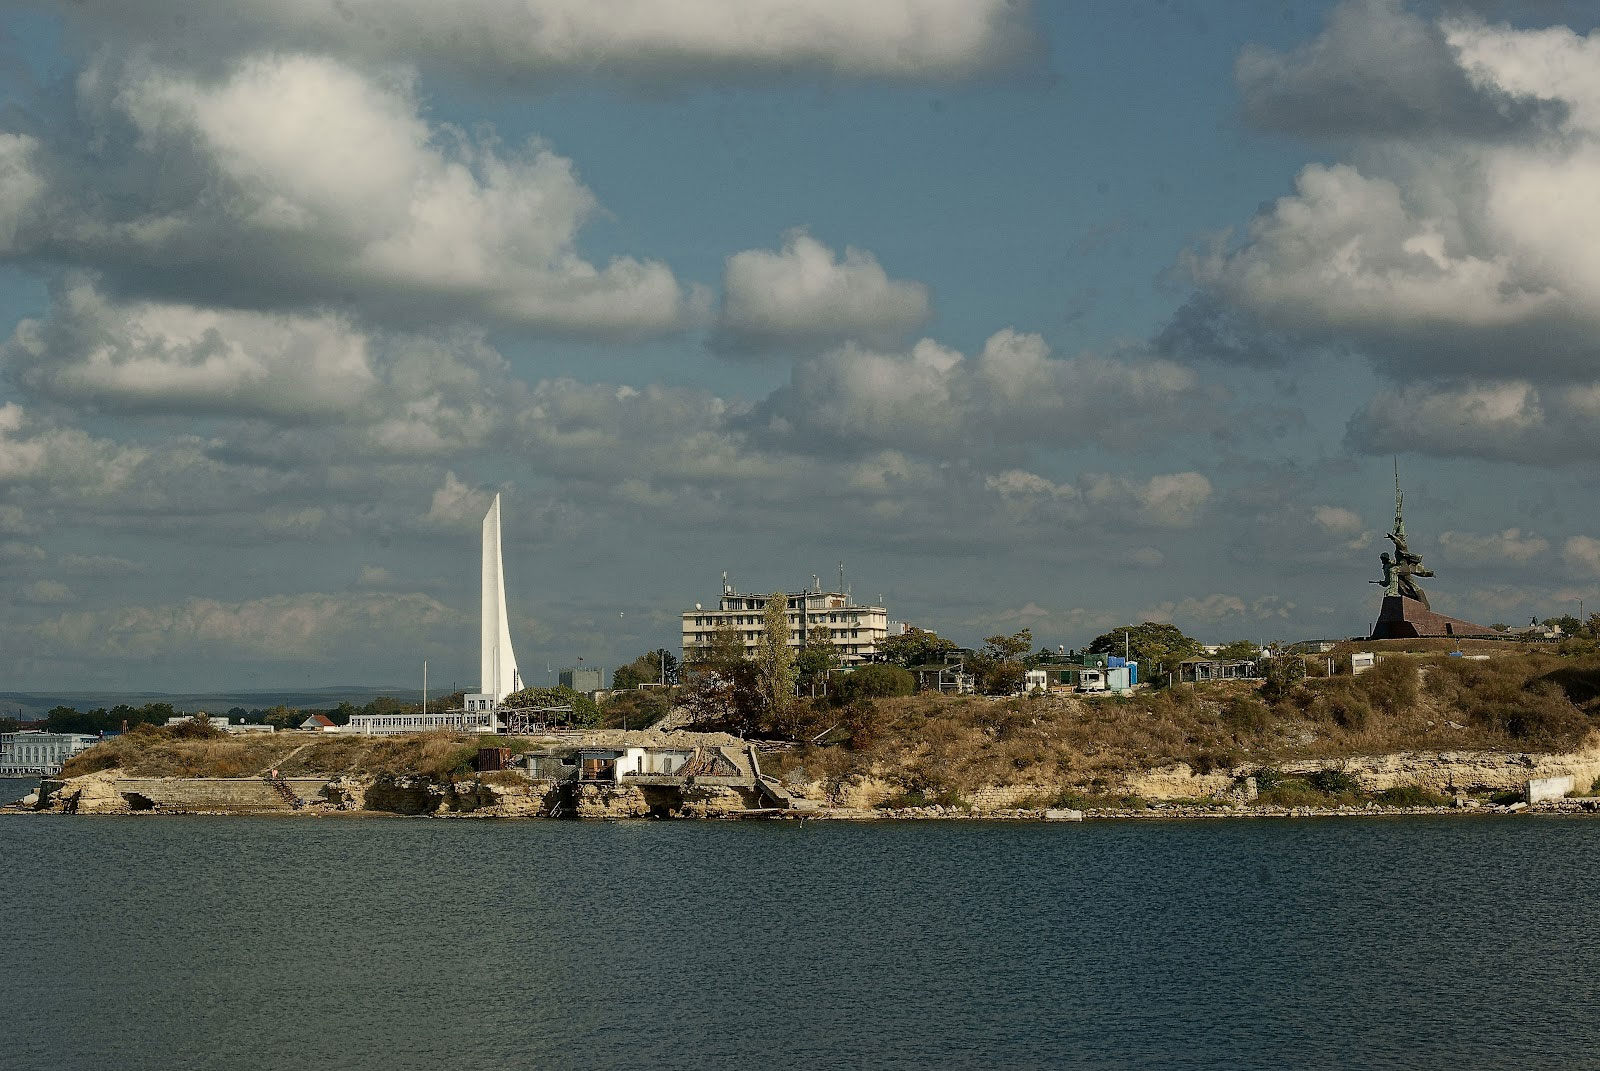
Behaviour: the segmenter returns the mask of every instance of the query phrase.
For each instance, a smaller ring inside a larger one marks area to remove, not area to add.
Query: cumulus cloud
[[[108,439],[95,438],[82,430],[31,415],[16,403],[0,404],[0,491],[10,486],[31,485],[84,494],[104,494],[127,486],[141,463],[150,455],[148,450],[141,447],[120,445]]]
[[[422,594],[311,593],[273,596],[231,603],[207,598],[190,598],[181,603],[68,613],[40,624],[33,631],[38,638],[66,653],[93,653],[97,657],[142,659],[176,654],[229,656],[264,662],[293,661],[331,663],[339,651],[384,649],[400,638],[415,638],[437,627],[464,628],[471,624],[466,615]]]
[[[1406,11],[1399,0],[1355,0],[1334,7],[1320,36],[1287,54],[1256,46],[1247,46],[1236,62],[1235,75],[1246,118],[1267,129],[1318,136],[1409,136],[1441,132],[1470,137],[1505,137],[1563,116],[1564,110],[1554,100],[1540,100],[1527,89],[1473,78],[1441,25]]]
[[[459,479],[454,472],[446,472],[443,484],[434,491],[424,523],[438,527],[465,530],[476,529],[492,503],[493,493],[473,487]]]
[[[1440,456],[1467,456],[1537,465],[1580,463],[1600,455],[1600,382],[1542,385],[1519,379],[1413,383],[1379,393],[1351,418],[1345,438],[1351,449],[1378,454],[1413,451]]]
[[[852,339],[889,346],[925,322],[930,314],[928,288],[919,282],[890,279],[871,253],[848,247],[841,260],[834,251],[801,230],[787,233],[782,251],[748,250],[729,256],[724,269],[722,306],[717,328],[716,346],[727,352],[756,352],[807,347],[819,348]]]
[[[1439,543],[1448,558],[1465,562],[1482,563],[1527,562],[1543,555],[1550,547],[1548,540],[1514,527],[1500,532],[1486,535],[1466,532],[1446,531],[1440,533]]]
[[[1354,142],[1356,160],[1304,167],[1292,192],[1261,211],[1240,240],[1193,252],[1183,259],[1199,293],[1162,336],[1168,351],[1233,360],[1272,360],[1329,347],[1363,353],[1393,379],[1512,378],[1551,381],[1592,379],[1600,353],[1600,210],[1588,194],[1600,178],[1600,36],[1582,37],[1563,27],[1529,31],[1457,17],[1426,22],[1385,1],[1341,7],[1320,39],[1289,57],[1248,51],[1239,63],[1248,106],[1289,127],[1288,114]],[[1365,86],[1345,94],[1333,90],[1344,79]]]
[[[1562,556],[1568,567],[1582,575],[1593,577],[1600,577],[1600,539],[1587,536],[1574,536],[1567,539],[1562,549]]]
[[[63,583],[49,579],[41,579],[22,585],[21,594],[24,602],[39,605],[55,605],[73,602],[75,597],[71,590]]]
[[[1143,479],[1104,474],[1086,474],[1073,483],[1059,483],[1024,470],[1009,470],[987,477],[985,487],[997,496],[1014,518],[1052,521],[1134,522],[1159,527],[1181,528],[1193,524],[1212,496],[1212,484],[1203,474],[1192,472],[1162,474]]]
[[[878,445],[946,456],[1013,447],[1020,443],[1057,447],[1090,443],[1128,447],[1168,434],[1175,423],[1192,430],[1213,419],[1218,398],[1203,388],[1195,372],[1166,360],[1115,361],[1089,354],[1064,359],[1053,357],[1041,336],[1005,329],[990,337],[980,353],[973,358],[926,338],[905,352],[878,352],[852,344],[795,364],[790,383],[759,405],[755,417],[767,434],[786,440]]]
[[[11,255],[17,250],[19,233],[45,188],[45,181],[38,163],[39,142],[36,138],[23,134],[0,132],[0,255]]]
[[[103,63],[80,76],[81,107],[100,128],[81,145],[62,142],[50,153],[31,152],[21,164],[43,188],[12,242],[14,254],[98,266],[125,288],[164,292],[201,303],[245,306],[353,303],[372,315],[414,320],[485,317],[532,329],[574,334],[639,335],[675,329],[685,321],[688,299],[667,266],[621,255],[600,266],[585,260],[576,247],[578,232],[599,207],[570,162],[536,141],[516,150],[423,118],[412,79],[364,74],[322,56],[270,52],[241,59],[219,80],[139,63]],[[0,178],[7,191],[29,180]],[[137,182],[133,191],[104,185]]]
[[[284,425],[318,424],[348,428],[347,447],[370,453],[421,456],[444,455],[471,448],[488,436],[516,397],[504,360],[473,331],[459,330],[432,334],[372,331],[337,313],[262,313],[167,302],[111,300],[81,275],[58,287],[47,319],[22,319],[9,341],[0,346],[0,364],[14,381],[40,397],[98,411],[254,418]]]
[[[818,74],[847,77],[916,80],[959,78],[1015,61],[1032,50],[1027,4],[1009,0],[912,0],[864,4],[841,0],[675,0],[463,0],[444,6],[422,0],[238,0],[224,5],[194,0],[148,0],[134,8],[113,4],[70,5],[72,16],[177,55],[170,27],[180,26],[183,56],[213,55],[244,47],[315,47],[362,60],[418,62],[472,77],[540,84],[561,77],[607,77],[633,83]]]
[[[1348,508],[1325,505],[1313,507],[1311,516],[1314,523],[1324,531],[1336,537],[1347,538],[1357,536],[1362,532],[1363,522],[1359,515]]]

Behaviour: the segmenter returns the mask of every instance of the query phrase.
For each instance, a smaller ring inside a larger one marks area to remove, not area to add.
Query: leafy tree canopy
[[[833,696],[834,700],[841,705],[860,700],[909,695],[915,691],[916,679],[906,668],[891,664],[868,664],[858,667],[840,678]]]
[[[569,687],[559,685],[554,687],[528,688],[512,693],[505,698],[502,705],[520,709],[570,706],[573,710],[572,724],[581,727],[594,727],[600,723],[599,708],[592,698]]]
[[[628,664],[617,669],[613,672],[612,689],[634,689],[643,684],[677,684],[679,675],[679,659],[670,652],[663,650],[652,650],[642,654]]]
[[[957,644],[930,630],[910,627],[903,635],[885,637],[878,645],[878,649],[888,661],[906,668],[922,664],[943,662],[947,654],[957,649]]]
[[[1111,630],[1095,638],[1087,648],[1088,652],[1121,655],[1126,647],[1132,658],[1139,662],[1141,668],[1140,679],[1154,681],[1157,674],[1171,671],[1178,662],[1201,654],[1200,644],[1170,623],[1147,621],[1140,624],[1132,624]]]
[[[1262,650],[1260,646],[1252,641],[1246,640],[1237,640],[1221,647],[1217,652],[1216,658],[1232,660],[1253,660],[1259,657]]]

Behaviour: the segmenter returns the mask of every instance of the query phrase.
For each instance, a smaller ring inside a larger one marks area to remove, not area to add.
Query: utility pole
[[[422,669],[423,676],[422,693],[422,712],[425,718],[427,712],[427,697],[428,693],[427,682],[427,677],[428,663],[424,659]]]

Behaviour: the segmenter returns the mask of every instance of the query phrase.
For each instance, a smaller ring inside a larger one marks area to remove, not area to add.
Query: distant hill
[[[42,718],[53,707],[64,705],[83,711],[125,704],[137,707],[150,703],[166,702],[183,711],[201,710],[219,714],[235,707],[254,709],[283,705],[293,708],[331,709],[346,701],[359,707],[382,695],[411,700],[418,694],[415,686],[384,688],[372,686],[338,686],[318,689],[175,693],[133,691],[113,692],[0,692],[0,716],[20,717],[24,721]]]

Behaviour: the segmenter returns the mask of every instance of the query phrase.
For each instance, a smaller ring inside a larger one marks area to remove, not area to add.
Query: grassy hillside
[[[921,695],[852,704],[843,710],[821,704],[801,712],[805,739],[833,725],[825,746],[799,746],[765,760],[770,771],[824,779],[869,775],[901,781],[933,796],[965,794],[989,785],[1030,784],[1063,786],[1090,793],[1110,791],[1126,773],[1186,762],[1198,772],[1397,751],[1489,749],[1556,752],[1575,750],[1600,722],[1600,656],[1566,657],[1510,646],[1504,655],[1487,661],[1391,653],[1369,674],[1308,679],[1271,696],[1249,682],[1232,682],[1097,699],[1060,694],[1002,699]],[[290,734],[227,736],[205,727],[144,728],[98,745],[68,763],[67,777],[116,767],[140,776],[250,777],[275,766],[288,776],[415,773],[438,777],[467,776],[478,739],[436,732],[400,738]]]
[[[1574,750],[1600,721],[1600,658],[1572,659],[1519,650],[1512,655],[1483,662],[1429,655],[1387,657],[1369,674],[1308,679],[1280,696],[1267,697],[1251,682],[1230,682],[1104,699],[1058,695],[1009,698],[919,696],[878,701],[870,731],[841,746],[802,748],[767,764],[825,779],[866,773],[901,780],[935,796],[967,793],[985,785],[1058,784],[1093,792],[1109,790],[1124,773],[1184,762],[1201,773],[1246,764],[1269,766],[1285,761],[1414,750],[1494,749],[1524,751]]]
[[[440,777],[469,773],[477,748],[477,738],[436,732],[397,737],[283,734],[224,734],[215,730],[198,731],[182,726],[171,728],[144,727],[99,744],[68,761],[62,775],[68,777],[116,768],[133,775],[155,777],[248,777],[276,767],[283,776],[335,776],[343,774],[419,774]]]

